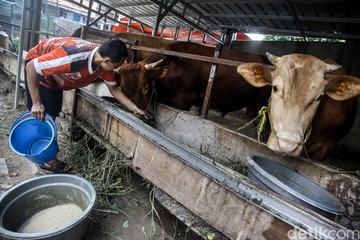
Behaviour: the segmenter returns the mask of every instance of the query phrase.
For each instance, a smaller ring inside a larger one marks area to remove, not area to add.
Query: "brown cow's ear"
[[[153,75],[155,79],[160,79],[164,78],[167,74],[169,70],[169,67],[158,67],[154,68],[151,70]]]
[[[360,79],[355,77],[344,75],[340,76],[335,76],[331,78],[326,80],[327,82],[325,90],[325,92],[328,96],[337,101],[342,101],[360,95]]]
[[[246,81],[247,81],[252,85],[256,87],[261,87],[272,84],[271,83],[271,70],[266,67],[265,65],[258,63],[245,63],[247,64],[242,64],[237,68],[237,72],[244,77]]]

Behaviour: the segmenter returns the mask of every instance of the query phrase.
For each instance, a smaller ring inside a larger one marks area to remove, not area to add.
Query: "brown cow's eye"
[[[272,87],[273,91],[273,92],[277,92],[278,90],[279,89],[275,86]]]

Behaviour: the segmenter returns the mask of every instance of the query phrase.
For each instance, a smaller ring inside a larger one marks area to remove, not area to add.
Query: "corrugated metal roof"
[[[93,2],[98,4],[98,13],[103,14],[111,9],[107,14],[108,17],[116,19],[120,16],[124,16],[147,27],[154,28],[158,25],[158,27],[188,29],[197,29],[210,34],[214,31],[219,31],[223,33],[235,32],[248,33],[254,33],[311,37],[343,38],[348,39],[360,39],[360,11],[356,4],[356,1],[338,0],[229,0],[118,0],[94,0]],[[82,0],[69,2],[82,2]]]

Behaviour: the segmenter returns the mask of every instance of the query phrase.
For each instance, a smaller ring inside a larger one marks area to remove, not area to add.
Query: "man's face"
[[[105,57],[101,63],[101,67],[106,71],[113,71],[113,70],[118,68],[121,64],[122,65],[125,60],[125,58],[122,58],[119,62],[113,63],[112,63],[108,57]]]

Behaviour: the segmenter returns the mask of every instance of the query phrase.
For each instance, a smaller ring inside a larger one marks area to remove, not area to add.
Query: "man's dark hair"
[[[105,42],[99,47],[98,51],[102,58],[103,57],[109,57],[111,62],[114,63],[116,63],[120,61],[123,57],[127,57],[128,55],[127,49],[125,44],[122,40],[118,39],[110,39]]]

